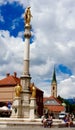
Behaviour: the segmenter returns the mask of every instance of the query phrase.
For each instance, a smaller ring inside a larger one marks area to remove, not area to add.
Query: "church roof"
[[[56,98],[52,96],[48,97],[44,97],[43,100],[44,104],[47,105],[61,105],[61,102]]]
[[[44,107],[51,111],[60,112],[60,111],[64,111],[64,106],[62,106],[61,102],[56,98],[52,96],[48,97],[44,97],[43,101],[44,103]]]
[[[61,106],[57,105],[59,106],[53,105],[48,106],[50,105],[45,106],[45,107],[52,112],[59,112],[64,111],[64,106]]]

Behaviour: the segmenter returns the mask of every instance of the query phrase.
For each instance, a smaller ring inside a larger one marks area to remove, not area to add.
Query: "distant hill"
[[[64,99],[67,101],[71,104],[75,104],[75,98],[71,98],[73,99]]]

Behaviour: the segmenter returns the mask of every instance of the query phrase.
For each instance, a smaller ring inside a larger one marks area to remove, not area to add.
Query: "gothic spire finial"
[[[52,84],[54,82],[58,82],[56,80],[56,78],[55,68],[55,66],[54,69],[52,80]]]

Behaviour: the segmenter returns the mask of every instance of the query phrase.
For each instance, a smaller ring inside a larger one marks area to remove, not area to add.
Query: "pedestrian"
[[[47,122],[47,127],[50,127],[51,128],[53,121],[53,119],[51,115],[48,115]]]
[[[71,115],[68,114],[68,116],[67,114],[64,120],[64,121],[66,125],[66,127],[69,127],[73,125],[73,123]]]
[[[44,127],[48,126],[47,125],[47,121],[45,113],[42,117],[42,121],[40,122],[42,122]]]

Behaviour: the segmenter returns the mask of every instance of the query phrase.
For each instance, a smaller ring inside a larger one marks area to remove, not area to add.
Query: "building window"
[[[53,87],[53,91],[55,89],[54,85]]]

